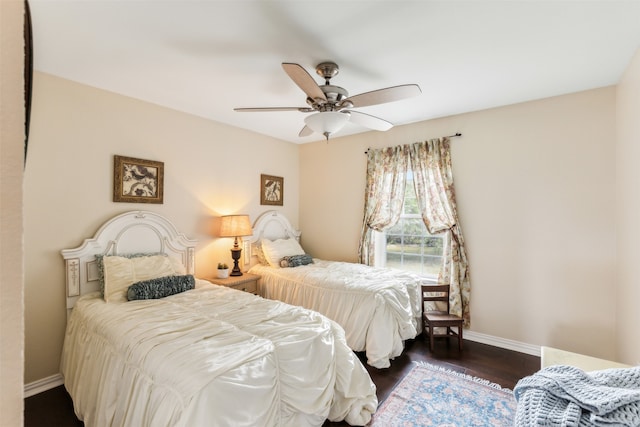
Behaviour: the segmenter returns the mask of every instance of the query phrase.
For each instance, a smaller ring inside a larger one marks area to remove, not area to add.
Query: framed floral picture
[[[114,175],[113,202],[144,203],[148,203],[163,204],[163,199],[164,162],[140,159],[115,155],[114,158]]]
[[[261,179],[260,189],[261,197],[261,205],[283,206],[284,182],[282,177],[261,174]]]

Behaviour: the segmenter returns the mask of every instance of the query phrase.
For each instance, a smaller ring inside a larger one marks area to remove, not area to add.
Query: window
[[[375,232],[375,243],[376,247],[375,266],[397,268],[421,274],[428,277],[437,278],[442,264],[444,238],[444,234],[433,235],[428,232],[420,214],[414,187],[412,173],[408,171],[405,192],[405,196],[402,213],[398,223],[383,232]]]

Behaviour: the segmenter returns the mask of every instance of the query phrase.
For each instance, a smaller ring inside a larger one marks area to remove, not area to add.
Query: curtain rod
[[[459,132],[456,133],[452,135],[446,136],[446,137],[450,138],[459,137],[463,135]],[[368,149],[363,153],[368,154],[369,149]]]

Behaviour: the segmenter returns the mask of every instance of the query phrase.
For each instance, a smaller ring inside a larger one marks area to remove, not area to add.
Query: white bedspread
[[[365,351],[368,364],[377,368],[385,368],[390,366],[390,360],[401,354],[404,348],[404,340],[414,338],[421,330],[421,305],[420,290],[421,280],[417,275],[397,270],[375,268],[360,264],[313,259],[315,263],[292,268],[278,268],[262,265],[253,266],[250,272],[261,275],[260,290],[262,296],[315,310],[335,321],[344,328],[348,345],[355,351]]]
[[[161,299],[107,304],[96,294],[84,296],[76,303],[68,323],[61,365],[66,387],[73,399],[76,413],[88,427],[113,426],[321,426],[326,418],[335,421],[344,419],[352,425],[366,425],[377,406],[375,387],[363,366],[346,344],[343,330],[329,319],[311,311],[268,300],[246,293],[198,281],[197,289]]]

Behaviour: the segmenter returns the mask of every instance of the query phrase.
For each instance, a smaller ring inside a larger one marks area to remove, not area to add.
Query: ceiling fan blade
[[[326,102],[327,100],[326,96],[315,80],[313,78],[303,67],[298,64],[292,63],[282,63],[282,67],[292,80],[304,91],[307,96],[313,100],[319,99]]]
[[[315,111],[308,107],[250,107],[248,108],[234,108],[234,111],[241,112],[274,112],[289,111],[310,112]]]
[[[362,107],[386,103],[400,100],[420,95],[422,93],[420,87],[415,84],[410,84],[406,85],[395,86],[355,95],[344,100],[342,103],[351,103],[354,108]]]
[[[298,135],[300,137],[305,137],[310,135],[313,134],[313,130],[307,126],[305,125],[301,130]]]
[[[365,113],[349,110],[348,112],[350,115],[350,121],[356,124],[373,130],[382,131],[386,131],[392,128],[393,124],[385,120]]]

